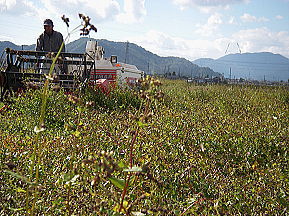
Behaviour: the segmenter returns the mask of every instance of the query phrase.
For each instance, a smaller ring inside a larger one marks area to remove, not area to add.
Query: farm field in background
[[[143,84],[149,90],[141,92],[117,88],[107,96],[88,88],[84,94],[72,96],[61,92],[50,92],[46,114],[46,123],[40,139],[35,145],[35,127],[38,121],[41,102],[41,92],[31,90],[19,97],[12,98],[12,103],[0,111],[0,159],[1,163],[0,188],[0,215],[23,215],[28,212],[41,215],[245,215],[286,215],[288,211],[289,177],[288,157],[289,131],[289,87],[215,85],[199,86],[179,80],[161,80],[162,85],[158,87],[158,82],[153,81]],[[34,158],[33,152],[37,152],[36,163]],[[150,91],[150,85],[157,88]],[[34,202],[36,208],[31,210]],[[0,103],[1,108],[5,103]]]

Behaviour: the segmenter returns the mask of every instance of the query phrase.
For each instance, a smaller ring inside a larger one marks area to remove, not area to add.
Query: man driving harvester
[[[54,30],[53,27],[54,27],[53,23],[51,19],[46,19],[44,22],[44,32],[38,37],[36,47],[36,51],[42,51],[53,52],[57,53],[63,41],[63,37],[61,33]],[[65,46],[64,46],[61,52],[65,52]]]
[[[36,51],[40,51],[53,52],[56,56],[56,54],[59,50],[63,41],[63,37],[61,33],[54,30],[53,27],[54,27],[53,23],[51,19],[47,19],[45,20],[44,21],[44,32],[38,37],[36,45]],[[54,69],[56,74],[62,73],[66,73],[67,71],[67,66],[56,64]],[[46,63],[44,63],[40,65],[40,73],[44,73],[47,74],[51,65],[52,64]],[[65,52],[65,45],[64,45],[61,51],[61,52]]]

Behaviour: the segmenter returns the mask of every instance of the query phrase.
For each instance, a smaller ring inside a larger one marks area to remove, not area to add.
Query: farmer
[[[52,21],[51,19],[47,19],[45,20],[44,21],[44,32],[38,37],[36,47],[36,51],[44,51],[53,52],[57,53],[63,41],[63,37],[61,33],[54,30],[53,29],[54,26]],[[65,45],[62,50],[62,52],[65,52]]]
[[[63,37],[61,33],[54,30],[53,27],[54,27],[53,23],[51,19],[47,19],[45,20],[44,21],[44,32],[38,37],[36,47],[36,51],[42,51],[53,52],[55,56],[56,54],[59,50],[63,41]],[[54,70],[55,74],[62,74],[67,72],[67,67],[66,65],[56,64]],[[48,73],[51,66],[51,64],[49,63],[43,63],[41,64],[40,65],[40,73],[48,74],[46,73]],[[64,45],[61,51],[65,53],[65,45]],[[44,60],[47,57],[43,57]]]

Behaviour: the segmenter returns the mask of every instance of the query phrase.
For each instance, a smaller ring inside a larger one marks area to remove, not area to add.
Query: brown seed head
[[[69,18],[65,17],[65,15],[64,14],[61,18],[66,24],[68,28],[69,26]]]

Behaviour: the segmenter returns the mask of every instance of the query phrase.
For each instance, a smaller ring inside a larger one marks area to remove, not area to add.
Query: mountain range
[[[256,53],[230,54],[217,59],[204,58],[198,59],[192,62],[202,67],[208,67],[212,69],[216,72],[223,74],[226,78],[239,78],[255,80],[281,81],[288,81],[289,77],[289,59],[279,54],[275,54],[268,52],[259,52],[261,53]]]
[[[141,47],[135,44],[126,42],[117,42],[100,39],[98,42],[99,46],[103,46],[105,50],[105,57],[109,58],[112,55],[118,55],[118,62],[125,62],[129,64],[134,64],[141,70],[148,74],[174,74],[187,77],[196,76],[200,74],[211,77],[221,76],[221,74],[215,72],[211,69],[207,67],[201,67],[184,58],[174,57],[161,57],[148,51]],[[69,43],[66,46],[66,52],[85,53],[86,43],[89,40],[97,40],[92,38],[83,37],[79,39]],[[35,50],[35,44],[27,46],[18,46],[8,41],[0,41],[0,55],[8,47],[12,49],[19,50]]]
[[[279,54],[274,54],[269,52],[234,54],[229,54],[217,59],[205,58],[201,58],[191,62],[185,58],[173,57],[162,57],[150,52],[139,46],[133,43],[125,42],[116,42],[103,39],[99,39],[97,43],[105,48],[105,57],[109,58],[112,55],[118,55],[118,61],[136,65],[139,69],[144,71],[148,74],[174,74],[187,77],[203,77],[207,76],[211,77],[218,76],[223,76],[227,78],[239,78],[255,80],[284,81],[288,81],[289,77],[289,59]],[[85,53],[86,42],[89,40],[96,40],[92,38],[82,37],[66,45],[67,52],[81,53]],[[35,50],[35,44],[18,46],[11,42],[7,41],[0,41],[0,56],[7,47],[17,50]]]

